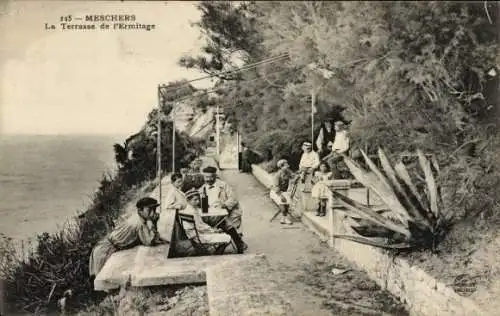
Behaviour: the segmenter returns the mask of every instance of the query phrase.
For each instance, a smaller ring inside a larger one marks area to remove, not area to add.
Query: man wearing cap
[[[157,229],[157,223],[160,215],[155,211],[159,204],[155,198],[145,197],[136,202],[137,212],[121,223],[106,237],[97,243],[91,254],[89,262],[89,273],[91,277],[95,277],[100,271],[108,259],[114,252],[134,247],[141,244],[151,246],[166,242],[160,238]]]
[[[240,235],[237,230],[240,228],[242,219],[242,211],[231,187],[220,179],[217,179],[216,175],[217,169],[211,166],[202,169],[205,183],[199,190],[200,194],[208,198],[208,204],[209,208],[223,208],[228,211],[228,215],[219,227],[226,233],[230,235],[236,245],[238,252],[242,254],[247,247],[246,243],[242,240]],[[218,224],[217,223],[221,220],[217,218],[209,218],[204,221],[211,226]]]
[[[270,196],[271,200],[277,204],[280,209],[282,213],[282,218],[280,222],[282,224],[291,224],[293,223],[289,217],[289,207],[291,200],[290,192],[288,192],[289,186],[291,182],[298,180],[298,178],[290,169],[287,160],[282,159],[277,162],[277,166],[279,169],[274,179],[274,182],[271,188],[270,192]]]
[[[310,185],[311,180],[314,170],[319,167],[320,161],[318,153],[312,150],[312,144],[309,142],[304,142],[302,147],[303,151],[299,165],[300,178],[303,184],[305,183],[304,191],[307,191],[307,189]],[[310,180],[307,182],[306,184],[306,180]]]

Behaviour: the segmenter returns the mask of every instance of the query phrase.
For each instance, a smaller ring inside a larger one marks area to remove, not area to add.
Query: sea
[[[19,241],[25,241],[34,240],[37,234],[45,232],[54,232],[62,227],[68,220],[85,211],[104,173],[113,174],[116,170],[113,147],[113,143],[123,143],[126,137],[112,135],[108,136],[38,135],[0,135],[0,233]]]

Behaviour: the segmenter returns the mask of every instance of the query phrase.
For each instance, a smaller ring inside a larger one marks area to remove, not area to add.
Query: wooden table
[[[227,210],[223,208],[209,208],[207,213],[203,213],[200,209],[199,213],[202,218],[205,217],[211,217],[224,216],[228,216],[229,214]]]
[[[205,219],[207,220],[215,218],[215,219],[220,218],[217,223],[212,227],[218,228],[218,227],[226,218],[229,214],[227,210],[223,208],[209,208],[207,213],[203,213],[200,209],[199,214],[204,222],[208,223]]]

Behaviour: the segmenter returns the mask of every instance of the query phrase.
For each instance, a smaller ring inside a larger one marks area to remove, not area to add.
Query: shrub
[[[307,140],[306,132],[301,135],[297,135],[289,131],[283,130],[275,130],[264,135],[257,140],[255,145],[258,151],[268,153],[267,160],[273,161],[274,165],[280,159],[287,159],[289,162],[292,169],[297,170],[302,152],[302,143]]]
[[[9,308],[34,313],[44,313],[58,310],[57,301],[70,289],[71,294],[66,307],[69,311],[78,309],[93,301],[93,285],[90,280],[88,263],[91,252],[96,243],[107,235],[113,228],[125,204],[131,200],[136,187],[146,184],[150,190],[154,189],[148,184],[156,175],[156,144],[146,137],[134,145],[134,154],[132,159],[125,159],[123,149],[119,144],[114,146],[120,167],[115,175],[104,174],[92,199],[91,205],[86,212],[73,220],[69,227],[53,234],[45,233],[38,235],[36,251],[30,254],[26,260],[13,255],[12,248],[6,239],[5,254],[0,261],[0,273],[4,279],[4,290]],[[176,145],[176,165],[180,167],[188,166],[190,161],[201,153],[201,145],[183,134],[178,134]],[[166,163],[171,159],[171,148],[165,140],[162,153]]]

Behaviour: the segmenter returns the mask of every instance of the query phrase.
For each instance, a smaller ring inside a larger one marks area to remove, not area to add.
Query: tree
[[[244,49],[247,63],[270,56],[288,54],[288,61],[263,65],[241,74],[235,81],[219,83],[222,103],[230,121],[234,122],[246,141],[269,153],[271,158],[291,154],[290,144],[310,137],[309,94],[317,92],[318,117],[341,106],[350,124],[351,139],[356,147],[366,148],[368,154],[374,154],[378,147],[383,147],[390,158],[419,149],[435,156],[442,169],[438,181],[448,191],[444,203],[459,216],[474,214],[476,210],[500,206],[498,182],[500,175],[495,158],[499,153],[499,136],[497,125],[500,113],[498,83],[498,3],[489,2],[485,9],[484,3],[464,2],[346,2],[303,2],[252,2],[240,8],[226,3],[202,4],[203,22],[197,25],[209,38],[208,43],[218,43],[215,50],[204,50],[216,61],[214,65],[193,62],[191,66],[218,71],[232,68],[228,52]],[[486,178],[491,190],[482,185]],[[229,28],[231,22],[237,26]]]
[[[236,60],[241,59],[248,62],[252,60],[252,58],[259,54],[259,45],[260,39],[258,33],[254,31],[256,21],[253,2],[243,2],[239,4],[229,1],[202,1],[196,6],[202,13],[201,21],[194,24],[201,32],[205,37],[206,42],[202,49],[202,55],[194,57],[190,56],[184,56],[180,59],[179,64],[184,67],[197,69],[211,75],[216,75],[220,78],[227,80],[238,78],[238,74],[231,74],[219,75],[220,72],[232,70],[236,67]]]

